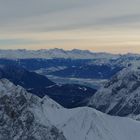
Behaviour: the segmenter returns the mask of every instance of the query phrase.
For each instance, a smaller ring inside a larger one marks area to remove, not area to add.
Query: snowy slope
[[[140,114],[140,70],[138,66],[136,65],[124,69],[117,74],[108,82],[98,91],[97,91],[93,97],[90,101],[89,105],[103,112],[113,115],[125,116],[130,115],[136,115]]]
[[[127,67],[131,65],[135,65],[136,66],[137,64],[137,67],[140,63],[140,55],[138,54],[133,54],[127,53],[129,54],[122,55],[117,59],[113,62],[113,65],[124,66],[122,67]]]
[[[91,108],[86,107],[73,109],[65,109],[60,107],[59,110],[57,107],[56,109],[49,107],[45,107],[48,106],[44,104],[43,106],[45,114],[48,117],[52,124],[53,124],[58,128],[63,131],[63,133],[67,140],[116,140],[139,140],[140,136],[139,129],[140,131],[140,122],[135,121],[128,118],[115,117],[107,115],[96,110]]]
[[[3,78],[0,82],[0,108],[1,106],[0,115],[0,139],[3,140],[62,140],[119,140],[139,140],[140,136],[139,129],[140,131],[140,122],[127,118],[115,117],[107,115],[96,110],[88,107],[79,108],[71,109],[66,109],[64,108],[48,97],[46,96],[42,99],[36,96],[26,92],[22,87],[16,86],[7,80]]]
[[[48,119],[46,119],[42,112],[41,103],[41,99],[36,96],[26,92],[22,87],[18,86],[16,86],[7,80],[6,79],[2,79],[1,81],[0,79],[0,140],[65,140],[65,138],[61,132],[55,127],[50,123]],[[40,117],[41,114],[41,119]]]

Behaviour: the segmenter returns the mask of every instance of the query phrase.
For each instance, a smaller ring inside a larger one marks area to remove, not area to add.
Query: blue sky
[[[0,49],[11,49],[22,48],[31,49],[54,48],[59,47],[57,48],[71,49],[75,48],[82,49],[89,49],[95,51],[104,51],[116,53],[136,52],[140,52],[140,7],[139,9],[140,1],[138,0],[98,0],[38,0],[26,0],[22,1],[18,0],[0,0],[0,19],[1,17],[0,26]]]

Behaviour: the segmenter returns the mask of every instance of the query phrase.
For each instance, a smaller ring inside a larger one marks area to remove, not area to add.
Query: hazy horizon
[[[0,15],[1,19],[0,26],[0,49],[33,49],[31,50],[43,49],[62,48],[66,50],[76,49],[89,50],[95,52],[106,52],[118,54],[131,53],[140,53],[140,8],[139,10],[140,0],[117,0],[119,1],[111,0],[106,1],[90,0],[79,0],[75,1],[73,0],[69,1],[61,0],[46,0],[29,0],[21,1],[17,0],[9,1],[1,1],[0,10]]]
[[[0,51],[6,51],[10,50],[13,51],[20,50],[31,51],[35,51],[46,50],[46,51],[50,50],[61,49],[59,50],[70,51],[77,50],[84,51],[88,51],[94,53],[104,53],[116,55],[125,55],[130,54],[139,55],[139,53],[126,52],[125,54],[125,52],[123,53],[119,52],[121,53],[116,53],[104,51],[97,51],[86,49],[80,49],[74,48],[70,49],[60,48],[47,48],[49,49],[45,48],[35,49],[31,48],[33,49],[23,48],[17,48],[13,49],[15,48],[10,48],[4,49],[0,48]]]

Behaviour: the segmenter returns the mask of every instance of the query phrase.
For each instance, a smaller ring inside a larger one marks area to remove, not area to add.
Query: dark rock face
[[[65,140],[65,139],[62,133],[55,127],[47,122],[42,123],[40,119],[36,113],[37,113],[35,109],[37,109],[41,110],[41,108],[40,99],[34,95],[32,95],[28,93],[22,88],[18,86],[17,87],[5,79],[0,81],[0,139],[3,140]],[[42,116],[43,118],[43,113]]]

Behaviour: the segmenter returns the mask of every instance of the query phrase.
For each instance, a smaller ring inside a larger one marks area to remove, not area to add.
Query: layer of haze
[[[43,49],[56,48],[71,49],[75,48],[80,49],[88,49],[94,51],[117,53],[128,53],[126,52],[140,53],[140,10],[139,6],[140,4],[140,0],[80,0],[69,0],[71,1],[63,0],[26,0],[22,1],[18,0],[0,0],[0,49]]]

